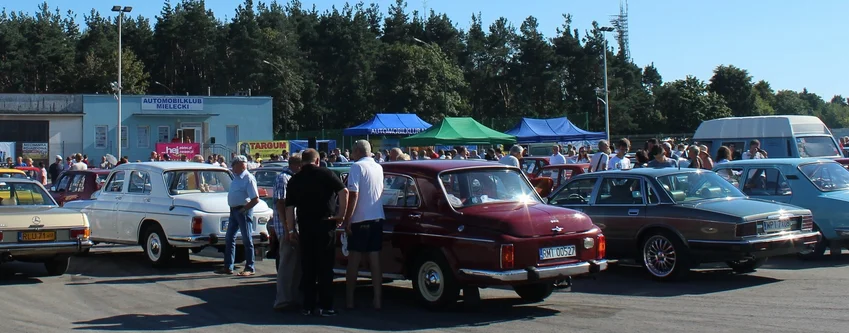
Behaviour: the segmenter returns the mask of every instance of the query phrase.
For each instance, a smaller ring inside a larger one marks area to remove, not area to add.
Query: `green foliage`
[[[759,115],[755,109],[755,96],[753,89],[752,78],[745,69],[741,69],[731,65],[727,66],[721,65],[714,70],[714,74],[710,81],[708,88],[713,92],[724,98],[729,108],[731,109],[734,116],[750,116]]]

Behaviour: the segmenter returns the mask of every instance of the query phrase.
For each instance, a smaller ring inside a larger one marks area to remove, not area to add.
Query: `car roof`
[[[642,175],[650,177],[658,177],[681,173],[681,172],[696,171],[707,172],[710,170],[687,168],[647,168],[637,168],[626,170],[614,170],[594,172],[582,174],[574,177],[573,179],[577,179],[579,177],[589,177],[593,175],[619,175],[623,176],[632,175]]]
[[[0,178],[0,183],[32,183],[39,184],[41,183],[34,180],[21,178],[2,178],[1,180]]]
[[[154,171],[183,170],[189,169],[194,170],[228,170],[222,167],[204,163],[176,161],[169,161],[167,162],[144,162],[126,163],[118,166],[113,170],[137,169],[141,170]]]
[[[265,166],[263,167],[257,168],[249,170],[250,172],[263,171],[277,171],[281,172],[284,170],[289,169],[288,167],[276,166]]]
[[[767,165],[784,164],[795,165],[811,163],[834,162],[834,159],[820,158],[768,158],[764,159],[758,159],[736,160],[714,166],[717,167],[722,166],[749,165]]]
[[[580,168],[587,168],[591,165],[586,163],[585,163],[582,163],[578,164],[562,164],[548,165],[541,167],[544,169],[565,168],[575,169]]]
[[[467,168],[484,167],[490,168],[497,167],[517,169],[513,167],[502,164],[490,161],[449,160],[438,160],[399,161],[382,163],[381,165],[385,171],[389,172],[406,173],[436,174],[443,171]]]
[[[85,170],[68,170],[64,172],[71,173],[92,173],[100,175],[101,174],[107,174],[111,172],[113,170],[109,169],[89,169]]]
[[[0,169],[0,173],[11,173],[26,174],[21,170],[17,169],[1,168]]]

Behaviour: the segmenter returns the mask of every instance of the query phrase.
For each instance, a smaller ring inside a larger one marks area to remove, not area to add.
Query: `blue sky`
[[[768,80],[774,89],[808,90],[829,100],[835,94],[849,95],[849,41],[846,34],[849,30],[849,20],[844,19],[849,10],[849,0],[794,1],[790,0],[705,0],[697,1],[675,0],[631,0],[629,4],[630,50],[633,59],[640,67],[653,62],[666,82],[692,75],[706,81],[711,77],[713,69],[720,64],[731,64],[748,70],[755,80]],[[563,22],[561,13],[573,14],[573,28],[588,29],[594,20],[606,24],[610,16],[619,12],[619,0],[408,0],[408,10],[427,8],[448,14],[462,29],[468,27],[472,13],[481,12],[486,25],[503,15],[518,27],[525,18],[532,15],[538,18],[541,30],[551,38]],[[133,14],[153,18],[162,9],[163,0],[53,0],[48,2],[51,8],[70,9],[76,12],[79,20],[94,7],[105,15],[115,3],[134,7]],[[207,5],[219,18],[232,17],[236,7],[243,0],[206,0]],[[6,10],[32,12],[37,10],[38,0],[5,1]],[[301,0],[306,7],[315,4],[320,11],[335,5],[340,7],[346,2],[339,0]],[[394,0],[363,0],[378,3],[384,12]]]

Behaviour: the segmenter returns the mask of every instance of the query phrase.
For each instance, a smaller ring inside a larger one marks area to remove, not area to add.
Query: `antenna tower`
[[[618,15],[611,15],[611,23],[617,32],[616,38],[620,48],[620,52],[622,52],[626,60],[630,59],[629,41],[628,20],[628,4],[627,0],[620,0],[620,11]]]

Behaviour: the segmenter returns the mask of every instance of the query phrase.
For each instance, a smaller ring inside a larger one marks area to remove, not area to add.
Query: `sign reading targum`
[[[247,156],[250,155],[254,158],[258,152],[261,159],[266,159],[270,158],[272,154],[277,155],[281,155],[283,150],[289,150],[289,142],[285,140],[278,140],[274,141],[249,141],[239,142],[239,154]]]

